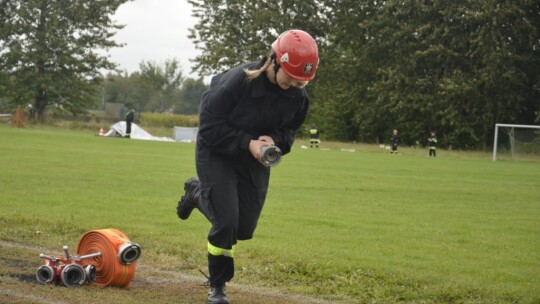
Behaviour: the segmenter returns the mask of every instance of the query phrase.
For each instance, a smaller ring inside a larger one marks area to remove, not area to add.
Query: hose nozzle
[[[268,146],[263,146],[261,149],[261,160],[264,164],[265,166],[270,167],[276,166],[280,163],[282,154],[282,152],[279,147],[272,145]]]

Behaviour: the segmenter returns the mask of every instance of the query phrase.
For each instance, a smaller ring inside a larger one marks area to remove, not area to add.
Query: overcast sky
[[[127,44],[123,47],[111,49],[109,53],[111,61],[118,63],[121,70],[125,70],[129,73],[139,70],[140,61],[151,61],[161,65],[167,60],[175,58],[180,62],[185,76],[198,77],[190,74],[191,66],[189,60],[195,57],[198,53],[191,41],[187,37],[189,28],[193,27],[197,20],[191,16],[192,6],[185,0],[136,0],[122,4],[117,11],[113,18],[117,23],[125,25],[123,29],[118,31],[114,38],[117,42]]]

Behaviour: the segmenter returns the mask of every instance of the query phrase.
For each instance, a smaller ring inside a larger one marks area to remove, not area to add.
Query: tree
[[[125,73],[112,74],[108,74],[103,82],[101,92],[100,90],[102,102],[121,103],[128,107],[133,105],[139,112],[144,110],[154,91],[147,82],[143,80],[139,72],[135,72],[129,75],[129,76]]]
[[[184,79],[179,62],[175,59],[165,60],[163,67],[153,62],[141,62],[140,67],[141,72],[140,73],[141,77],[153,92],[149,102],[150,110],[160,112],[170,111],[178,99],[178,95],[179,89]]]
[[[119,6],[129,0],[106,0],[98,1],[88,0],[72,1],[50,0],[0,1],[0,71],[11,80],[7,89],[11,103],[18,105],[27,104],[30,100],[33,104],[39,119],[43,118],[46,107],[52,104],[73,113],[79,113],[93,102],[100,76],[100,69],[112,70],[117,66],[108,60],[105,54],[99,51],[121,46],[112,39],[115,31],[124,27],[113,22],[110,18]]]
[[[442,147],[469,148],[485,148],[492,144],[493,125],[497,122],[533,124],[540,110],[540,2],[533,0],[515,2],[495,0],[438,1],[428,0],[322,0],[297,1],[287,0],[267,1],[213,0],[189,0],[199,21],[191,31],[190,37],[202,52],[195,60],[195,70],[204,75],[214,74],[249,60],[256,60],[266,53],[278,33],[291,28],[304,29],[313,35],[319,44],[320,64],[316,79],[307,87],[310,97],[309,121],[317,122],[327,138],[340,140],[383,141],[389,137],[392,128],[398,128],[405,145],[424,140],[431,130],[437,130]]]
[[[209,87],[203,83],[203,78],[196,79],[188,78],[183,82],[181,90],[179,95],[180,97],[178,105],[175,109],[175,113],[183,114],[188,115],[199,114],[199,107],[201,96]]]
[[[162,65],[152,62],[141,61],[139,70],[128,75],[127,72],[112,74],[108,74],[103,84],[101,91],[101,96],[105,102],[110,102],[122,103],[128,106],[134,106],[139,111],[147,111],[160,112],[173,111],[177,112],[179,108],[184,108],[182,98],[185,82],[178,60],[174,59],[168,59]],[[201,78],[200,83],[204,86]],[[187,83],[190,83],[189,78]]]
[[[493,126],[496,122],[532,123],[535,111],[539,110],[540,42],[539,1],[525,1],[518,3],[488,0],[453,2],[422,0],[395,0],[379,1],[327,0],[329,18],[332,28],[327,50],[332,56],[320,66],[320,86],[314,89],[331,100],[316,100],[315,105],[324,102],[324,113],[331,122],[329,126],[336,135],[349,140],[383,141],[390,133],[391,128],[398,127],[405,143],[410,144],[423,139],[431,129],[442,135],[443,145],[461,148],[481,148],[491,145]]]
[[[321,37],[324,32],[324,24],[321,19],[323,15],[319,13],[322,6],[317,0],[306,0],[302,1],[288,0],[263,1],[225,0],[187,0],[193,7],[193,16],[200,20],[191,30],[189,37],[202,53],[193,60],[194,64],[193,70],[204,76],[212,75],[223,71],[245,62],[258,60],[269,53],[271,44],[279,34],[287,30],[295,28],[305,30],[315,37]]]

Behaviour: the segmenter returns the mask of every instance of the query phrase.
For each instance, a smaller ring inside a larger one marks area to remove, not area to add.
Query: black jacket
[[[133,111],[129,111],[126,115],[126,122],[131,123],[134,121],[134,113]]]
[[[271,83],[263,72],[257,79],[248,79],[243,69],[258,69],[262,66],[262,62],[252,62],[229,70],[212,78],[209,90],[202,94],[199,123],[198,144],[203,145],[216,152],[232,156],[248,152],[249,141],[263,135],[271,136],[284,155],[289,152],[294,141],[295,134],[305,120],[309,104],[308,96],[305,89],[291,87],[285,91],[277,85]]]

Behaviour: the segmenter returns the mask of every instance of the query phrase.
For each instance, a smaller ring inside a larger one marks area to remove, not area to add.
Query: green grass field
[[[355,152],[340,151],[340,143],[332,143],[329,150],[300,149],[301,140],[272,172],[269,194],[253,240],[238,243],[234,283],[301,295],[331,303],[540,303],[540,161],[492,161],[489,153],[461,153],[441,151],[436,159],[428,158],[425,150],[403,149],[402,155],[390,155],[377,148],[348,144]],[[86,132],[57,129],[20,129],[0,126],[0,241],[6,244],[55,249],[45,254],[60,254],[63,244],[75,249],[79,239],[87,230],[113,227],[121,230],[142,247],[141,265],[170,272],[202,277],[198,269],[206,270],[206,235],[210,226],[203,216],[196,212],[187,222],[176,218],[175,209],[185,180],[195,174],[193,144],[142,141],[98,137]],[[31,277],[41,262],[36,251],[26,255],[30,273],[14,275],[8,262],[12,251],[4,248],[0,258],[1,300],[17,303],[10,295],[31,292],[42,294],[67,293],[66,288],[43,286],[29,279],[20,281],[17,277]],[[152,296],[130,299],[129,303],[142,303],[161,296],[185,303],[180,295],[167,297],[165,292],[147,290]],[[7,292],[19,288],[19,293]],[[203,299],[207,291],[200,290]],[[93,293],[83,288],[80,292]],[[136,274],[134,282],[141,278]]]

